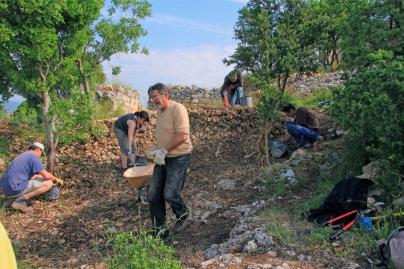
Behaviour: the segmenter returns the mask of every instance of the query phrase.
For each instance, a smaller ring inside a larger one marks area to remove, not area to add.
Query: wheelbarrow
[[[149,163],[145,166],[138,166],[127,169],[122,176],[127,179],[131,186],[137,190],[138,190],[138,197],[137,201],[142,201],[140,202],[145,203],[141,198],[141,190],[149,186],[150,180],[152,176],[154,168],[154,164],[153,163]]]

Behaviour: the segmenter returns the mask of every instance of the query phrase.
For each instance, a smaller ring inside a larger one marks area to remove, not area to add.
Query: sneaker
[[[11,205],[11,207],[17,210],[19,210],[25,213],[27,213],[33,211],[33,209],[32,207],[27,205],[27,201],[25,200],[20,199],[15,199]]]
[[[175,225],[174,230],[177,233],[182,232],[190,223],[191,222],[192,214],[190,209],[188,209],[187,213],[186,213],[181,217],[178,219]]]

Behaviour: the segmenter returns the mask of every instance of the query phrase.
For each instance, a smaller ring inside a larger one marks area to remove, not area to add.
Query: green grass
[[[181,264],[175,257],[175,250],[172,248],[164,244],[163,240],[154,238],[146,233],[145,231],[141,231],[139,234],[125,233],[119,233],[114,235],[111,240],[112,250],[108,254],[109,257],[108,262],[108,268],[113,269],[122,269],[120,268],[135,269],[151,268],[158,269],[181,269]]]
[[[338,180],[336,179],[331,180],[319,179],[317,184],[315,193],[309,197],[305,200],[295,205],[294,212],[299,215],[304,215],[305,217],[308,213],[310,209],[317,208],[321,205]]]
[[[102,99],[96,103],[94,119],[104,119],[121,116],[125,114],[125,112],[119,105],[117,109],[113,109],[113,104],[110,100],[106,99]]]
[[[318,102],[323,101],[332,102],[332,91],[329,89],[317,89],[313,91],[312,91],[310,95],[305,95],[297,94],[297,93],[290,90],[286,90],[284,97],[284,103],[292,103],[295,107],[299,107],[303,106],[308,107],[315,109],[322,109],[329,110],[331,106],[323,106]]]
[[[279,208],[275,206],[268,210],[262,212],[261,214],[269,219],[266,228],[267,232],[271,235],[276,242],[282,246],[286,246],[292,242],[293,235],[289,229],[287,225],[290,221],[288,214]]]

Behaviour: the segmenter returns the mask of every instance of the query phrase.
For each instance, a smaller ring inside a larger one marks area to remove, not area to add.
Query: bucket
[[[244,106],[251,107],[253,106],[252,101],[252,97],[248,96],[244,96],[240,98],[242,99],[240,100],[242,105]]]

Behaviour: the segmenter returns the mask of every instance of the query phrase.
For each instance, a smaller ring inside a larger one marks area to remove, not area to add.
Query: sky
[[[120,54],[113,56],[109,62],[104,62],[103,66],[109,83],[118,81],[135,89],[141,94],[141,99],[143,103],[147,100],[147,91],[148,87],[158,82],[170,84],[193,85],[210,88],[220,87],[225,76],[232,68],[223,64],[223,59],[231,55],[237,45],[237,40],[234,39],[234,27],[238,17],[238,12],[247,1],[241,0],[149,0],[152,6],[152,16],[141,22],[147,32],[146,36],[139,39],[141,45],[149,49],[149,55],[135,54]],[[112,66],[121,66],[121,73],[116,77],[112,77],[111,70]]]
[[[109,62],[103,62],[104,71],[107,76],[108,83],[113,83],[117,81],[131,87],[140,93],[142,103],[145,105],[147,100],[147,89],[152,85],[158,82],[169,84],[192,85],[209,88],[220,87],[226,74],[231,71],[232,67],[223,64],[223,59],[231,55],[236,47],[238,42],[234,38],[234,27],[238,18],[238,11],[246,4],[247,0],[149,0],[152,6],[152,16],[140,22],[147,31],[146,36],[139,39],[141,47],[146,47],[149,51],[149,55],[137,54],[122,54],[114,55]],[[116,77],[112,77],[111,70],[113,66],[121,66],[121,73]],[[20,96],[16,95],[8,101],[19,103],[24,99]],[[15,107],[14,104],[6,104],[6,107]],[[106,12],[106,6],[102,12]]]

